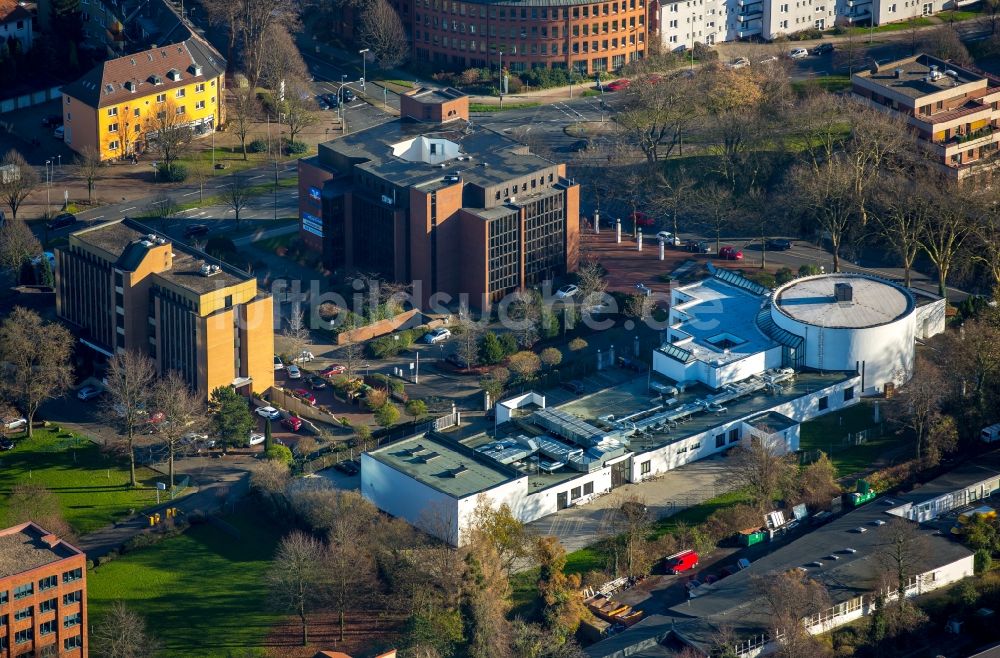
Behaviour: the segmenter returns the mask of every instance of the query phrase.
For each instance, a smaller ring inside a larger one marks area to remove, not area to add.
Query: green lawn
[[[851,81],[850,76],[844,75],[827,75],[825,76],[819,76],[805,80],[791,83],[792,88],[797,92],[801,93],[812,87],[817,87],[828,92],[838,92],[851,88]]]
[[[827,453],[837,469],[838,475],[842,477],[869,468],[883,455],[906,447],[906,438],[893,433],[886,424],[876,425],[873,421],[873,406],[866,401],[843,410],[828,414],[801,424],[800,449],[804,451],[821,450]],[[845,440],[848,435],[870,428],[868,439],[862,445],[845,445]],[[907,452],[904,457],[912,456]]]
[[[154,479],[163,478],[149,469],[139,469],[137,473],[141,483],[151,488],[129,489],[128,484],[129,476],[127,463],[103,454],[98,446],[87,439],[68,432],[57,433],[50,429],[38,429],[30,441],[26,439],[16,440],[16,448],[9,452],[0,453],[0,522],[5,522],[7,496],[14,485],[24,483],[42,484],[59,498],[64,516],[78,534],[83,534],[101,528],[126,515],[130,509],[140,510],[156,503]]]
[[[182,535],[124,556],[94,570],[88,576],[88,597],[93,623],[99,623],[101,617],[114,601],[121,600],[145,617],[152,631],[164,645],[163,658],[244,655],[240,650],[261,646],[270,629],[281,617],[268,609],[268,596],[263,579],[278,540],[278,534],[249,511],[225,519],[241,533],[238,539],[211,525],[194,526]]]

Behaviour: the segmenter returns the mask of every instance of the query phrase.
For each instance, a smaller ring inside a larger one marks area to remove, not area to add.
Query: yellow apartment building
[[[233,385],[244,394],[264,392],[274,384],[273,356],[274,348],[272,295],[259,291],[254,277],[164,236],[137,222],[127,219],[100,224],[71,234],[67,246],[56,250],[57,312],[60,318],[74,326],[81,343],[105,358],[127,349],[147,353],[155,362],[160,375],[177,370],[193,389],[208,397],[215,387]]]
[[[98,149],[103,160],[122,159],[145,151],[161,125],[189,125],[197,136],[209,134],[224,120],[225,61],[212,47],[196,36],[178,43],[154,48],[104,62],[76,81],[64,87],[62,109],[66,144],[81,154],[88,147]],[[165,113],[172,115],[169,121],[164,119]]]

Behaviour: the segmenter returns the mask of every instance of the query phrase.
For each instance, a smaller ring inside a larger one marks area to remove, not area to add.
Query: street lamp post
[[[369,52],[369,48],[365,48],[358,51],[362,58],[363,70],[361,81],[361,86],[363,92],[365,90],[366,80],[366,58],[365,54]]]
[[[502,49],[499,53],[499,88],[500,106],[502,109],[504,90],[504,77],[503,73],[502,60],[503,53]]]
[[[46,216],[51,218],[51,204],[50,200],[51,178],[51,173],[50,168],[53,163],[50,159],[45,161],[46,171],[46,185],[47,207]]]
[[[342,111],[340,115],[341,120],[342,136],[347,134],[346,113],[346,108],[344,105],[344,91],[346,84],[347,74],[341,74],[342,82],[338,93],[340,97],[340,101],[338,109]]]

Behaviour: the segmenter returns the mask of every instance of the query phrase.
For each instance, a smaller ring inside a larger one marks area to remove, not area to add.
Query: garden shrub
[[[286,446],[274,444],[265,453],[265,458],[282,462],[286,464],[291,464],[294,459],[291,450]]]
[[[267,142],[263,139],[259,138],[255,138],[247,144],[247,151],[250,153],[263,153],[268,150],[268,146]]]
[[[185,165],[175,162],[168,169],[165,163],[158,165],[157,179],[166,182],[183,182],[188,177],[188,171]]]
[[[297,155],[306,153],[308,150],[308,146],[306,143],[299,141],[292,141],[287,144],[286,150],[289,155]]]

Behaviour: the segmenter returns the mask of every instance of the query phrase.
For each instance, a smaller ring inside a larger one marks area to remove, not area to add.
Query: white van
[[[996,423],[981,430],[980,438],[984,443],[991,443],[1000,440],[1000,423]]]

